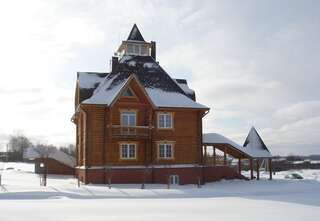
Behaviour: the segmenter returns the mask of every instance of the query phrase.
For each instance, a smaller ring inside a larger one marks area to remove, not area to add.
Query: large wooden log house
[[[111,61],[111,69],[109,73],[77,72],[77,79],[75,101],[75,113],[72,119],[76,126],[76,137],[77,157],[76,176],[85,183],[106,183],[111,181],[115,183],[168,183],[177,184],[202,183],[223,178],[241,178],[240,174],[224,165],[219,167],[205,165],[202,135],[202,119],[209,111],[208,107],[196,102],[195,92],[189,88],[186,79],[174,79],[162,68],[156,58],[156,43],[145,41],[136,25],[134,25],[127,39],[122,42]]]

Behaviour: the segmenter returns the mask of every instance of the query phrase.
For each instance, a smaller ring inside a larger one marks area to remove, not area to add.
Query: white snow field
[[[262,173],[261,181],[246,181],[238,180],[210,183],[198,188],[194,185],[178,186],[167,189],[165,185],[147,185],[145,190],[141,190],[139,185],[113,185],[112,189],[108,189],[105,185],[83,185],[78,189],[75,178],[68,176],[49,176],[47,187],[39,187],[39,177],[33,173],[34,164],[12,163],[0,164],[0,173],[2,173],[2,187],[0,187],[0,221],[16,220],[32,220],[75,221],[88,220],[92,221],[99,220],[137,220],[142,221],[187,220],[220,220],[234,221],[239,220],[250,221],[269,220],[286,220],[290,221],[301,220],[319,220],[320,214],[320,170],[311,170],[293,171],[277,173],[272,181],[267,180],[268,173]],[[304,180],[288,180],[283,177],[292,172],[296,172],[303,176]]]

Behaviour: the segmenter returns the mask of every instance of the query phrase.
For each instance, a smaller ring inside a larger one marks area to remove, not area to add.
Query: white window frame
[[[135,143],[120,143],[120,159],[127,160],[137,159],[137,144]],[[130,156],[130,148],[133,147],[134,147],[134,156]],[[123,147],[127,148],[126,149],[125,151],[126,151],[124,155],[123,153]]]
[[[135,110],[121,110],[120,115],[120,122],[121,126],[135,127],[137,124],[137,111]],[[130,120],[128,121],[128,125],[125,125],[123,121],[123,115],[127,115],[127,119],[130,119],[130,117],[134,116],[134,125],[130,125]]]
[[[150,54],[150,53],[148,49],[149,49],[147,45],[140,44],[128,43],[127,47],[127,51],[126,49],[128,55],[140,55],[145,56]],[[146,49],[146,53],[142,53],[142,47],[145,47]],[[132,52],[129,52],[129,47],[132,47]]]
[[[159,114],[158,112],[157,119],[158,117],[157,121],[158,119],[157,125],[159,129],[173,129],[173,113],[169,112],[160,112]],[[163,120],[164,125],[161,125],[160,122],[160,117],[163,116],[164,116],[164,122]],[[167,117],[170,116],[170,125],[167,125],[167,122],[166,117]]]
[[[165,142],[167,143],[158,143],[158,158],[161,159],[173,159],[174,157],[174,147],[173,143],[169,143]],[[168,148],[170,145],[171,151],[170,150],[171,156],[168,155]],[[161,147],[162,145],[164,149],[163,152],[163,156],[161,156]]]

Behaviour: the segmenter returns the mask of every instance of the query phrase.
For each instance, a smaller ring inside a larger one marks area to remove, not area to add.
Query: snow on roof
[[[193,90],[190,88],[189,87],[186,81],[187,80],[182,79],[184,80],[180,79],[174,79],[174,80],[186,94],[193,95],[195,93],[194,90]]]
[[[208,109],[208,107],[204,105],[198,103],[194,101],[188,97],[183,94],[175,92],[169,92],[154,88],[146,88],[147,93],[153,102],[157,107],[168,107],[189,108],[193,108]]]
[[[203,134],[203,143],[210,144],[228,144],[232,146],[236,149],[252,158],[268,158],[272,157],[272,156],[268,150],[253,148],[247,148],[240,145],[228,138],[220,134],[214,133],[205,133],[207,134]]]
[[[261,138],[258,133],[254,127],[253,126],[250,130],[248,135],[244,143],[244,149],[246,149],[248,151],[255,152],[253,151],[258,152],[258,151],[268,153],[271,157],[271,155],[268,149]]]
[[[88,104],[99,104],[110,105],[119,93],[128,80],[128,78],[126,79],[120,80],[116,82],[115,80],[116,80],[118,76],[116,75],[115,75],[111,78],[106,77],[104,80],[94,92],[92,96],[88,99],[85,100],[81,103]]]
[[[106,75],[106,73],[101,73],[83,72],[78,72],[78,76],[79,86],[80,88],[84,88],[89,89],[97,87],[99,83],[103,80]]]
[[[61,163],[71,167],[74,167],[76,163],[76,161],[74,157],[67,154],[60,150],[56,150],[50,154],[49,157],[50,158],[55,160]],[[31,159],[41,158],[38,152],[32,147],[29,148],[28,147],[26,151],[24,154],[24,158]]]
[[[117,96],[132,74],[134,74],[135,78],[147,92],[148,95],[155,106],[160,107],[194,108],[205,109],[209,109],[209,108],[196,102],[195,101],[195,92],[188,87],[186,80],[182,79],[172,79],[151,56],[141,56],[125,55],[119,60],[119,64],[117,66],[117,71],[109,74],[105,74],[104,80],[101,80],[99,86],[89,91],[82,89],[84,96],[81,96],[80,102],[86,104],[95,104],[110,105]],[[92,78],[91,87],[94,83],[94,78]],[[88,82],[86,86],[91,86]]]

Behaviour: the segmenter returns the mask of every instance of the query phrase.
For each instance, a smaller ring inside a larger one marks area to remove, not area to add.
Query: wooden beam
[[[204,149],[204,164],[206,164],[207,160],[207,147],[205,144]]]
[[[272,171],[273,173],[272,168],[272,159],[270,158],[268,163],[269,169],[269,180],[272,180]]]
[[[253,173],[253,159],[250,159],[250,176],[251,180],[254,178]]]
[[[238,172],[241,176],[241,158],[239,158],[238,161]]]
[[[216,149],[217,148],[213,147],[213,165],[216,166]]]
[[[258,181],[260,178],[260,172],[259,171],[260,163],[258,158],[256,161],[257,178]]]

